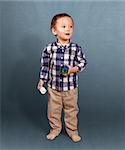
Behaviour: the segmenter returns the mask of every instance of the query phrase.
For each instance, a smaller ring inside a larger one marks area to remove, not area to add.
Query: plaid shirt
[[[78,87],[78,77],[77,73],[72,73],[67,76],[62,76],[64,75],[60,74],[60,70],[61,66],[65,65],[78,66],[79,70],[77,71],[80,72],[85,68],[86,62],[85,55],[82,51],[81,47],[74,43],[70,43],[64,46],[57,42],[53,42],[53,43],[47,45],[44,49],[42,53],[41,61],[40,76],[40,80],[41,78],[44,82],[48,82],[48,86],[58,91],[65,91],[73,89],[77,87]]]

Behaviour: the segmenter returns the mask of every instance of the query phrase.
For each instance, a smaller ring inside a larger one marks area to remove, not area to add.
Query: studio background
[[[45,2],[35,1],[23,2],[9,1],[7,2],[0,2],[1,8],[1,63],[2,61],[1,70],[2,79],[1,86],[1,95],[2,99],[1,104],[1,150],[7,150],[11,149],[16,150],[24,150],[59,149],[67,149],[104,150],[121,150],[125,148],[124,139],[125,141],[125,81],[125,6],[125,2],[106,2],[92,1],[86,2],[79,1],[59,2],[53,1]],[[61,12],[68,12],[74,19],[75,27],[72,41],[76,42],[83,47],[88,63],[85,70],[79,74],[79,106],[80,110],[79,115],[79,130],[82,137],[82,141],[78,143],[73,143],[64,132],[52,142],[48,141],[45,137],[49,130],[48,120],[46,116],[47,106],[47,94],[42,96],[40,94],[36,88],[39,76],[40,62],[41,53],[46,44],[55,40],[50,30],[50,23],[53,16]]]

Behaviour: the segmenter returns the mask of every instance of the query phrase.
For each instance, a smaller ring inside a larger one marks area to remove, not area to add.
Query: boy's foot
[[[82,139],[81,138],[78,134],[75,134],[71,136],[72,141],[77,142],[78,142]]]
[[[54,140],[55,139],[57,135],[51,132],[46,136],[48,140]]]

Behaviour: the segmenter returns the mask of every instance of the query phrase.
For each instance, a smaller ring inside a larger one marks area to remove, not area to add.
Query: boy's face
[[[70,38],[72,37],[73,29],[73,23],[71,18],[66,16],[67,17],[62,17],[57,20],[56,23],[55,27],[52,28],[52,30],[53,34],[57,36],[58,41],[63,43],[64,42],[69,42]]]

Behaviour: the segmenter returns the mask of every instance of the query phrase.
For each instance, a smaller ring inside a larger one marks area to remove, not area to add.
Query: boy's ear
[[[55,29],[56,28],[52,28],[52,33],[56,36],[57,35]]]

